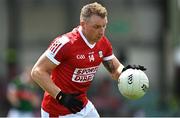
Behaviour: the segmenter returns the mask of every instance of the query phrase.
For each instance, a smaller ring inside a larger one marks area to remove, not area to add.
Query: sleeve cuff
[[[45,52],[46,57],[48,57],[54,64],[59,65],[61,63],[55,59],[48,50]]]
[[[111,55],[103,58],[103,61],[107,61],[113,59],[114,58],[114,54]]]

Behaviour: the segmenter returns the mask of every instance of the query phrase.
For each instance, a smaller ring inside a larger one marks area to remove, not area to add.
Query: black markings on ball
[[[141,87],[144,92],[146,92],[148,88],[144,83]]]
[[[133,82],[133,74],[130,74],[128,77],[128,84],[132,84]]]

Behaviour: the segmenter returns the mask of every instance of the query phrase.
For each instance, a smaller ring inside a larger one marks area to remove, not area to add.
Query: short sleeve
[[[61,36],[63,37],[58,37],[52,41],[52,42],[49,46],[45,53],[45,54],[54,64],[58,65],[60,64],[62,59],[64,55],[63,54],[63,48],[65,48],[65,43],[66,45],[69,41],[69,38],[65,36]]]
[[[106,44],[105,48],[106,47],[105,51],[106,49],[103,59],[103,61],[107,61],[113,59],[114,58],[113,49],[112,51],[112,46],[108,39],[105,37],[104,39],[105,41],[105,46]]]

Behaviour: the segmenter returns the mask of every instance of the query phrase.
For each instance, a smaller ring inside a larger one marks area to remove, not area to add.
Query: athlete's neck
[[[82,32],[85,37],[90,44],[92,44],[92,45],[96,43],[97,42],[93,42],[95,41],[91,40],[90,36],[89,38],[88,36],[84,30],[82,28]]]

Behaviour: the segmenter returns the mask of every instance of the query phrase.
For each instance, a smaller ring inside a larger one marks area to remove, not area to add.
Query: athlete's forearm
[[[114,73],[111,73],[112,78],[116,80],[118,80],[119,77],[122,71],[122,70],[124,67],[121,63],[117,68]]]
[[[119,77],[121,73],[124,66],[120,63],[116,57],[112,58],[114,59],[108,61],[104,61],[103,64],[108,71],[110,72],[112,79],[118,80]]]
[[[59,92],[60,90],[53,82],[50,77],[50,74],[47,72],[43,71],[37,67],[36,67],[32,69],[31,75],[33,80],[43,89],[49,93],[52,97],[56,98],[56,96]]]

